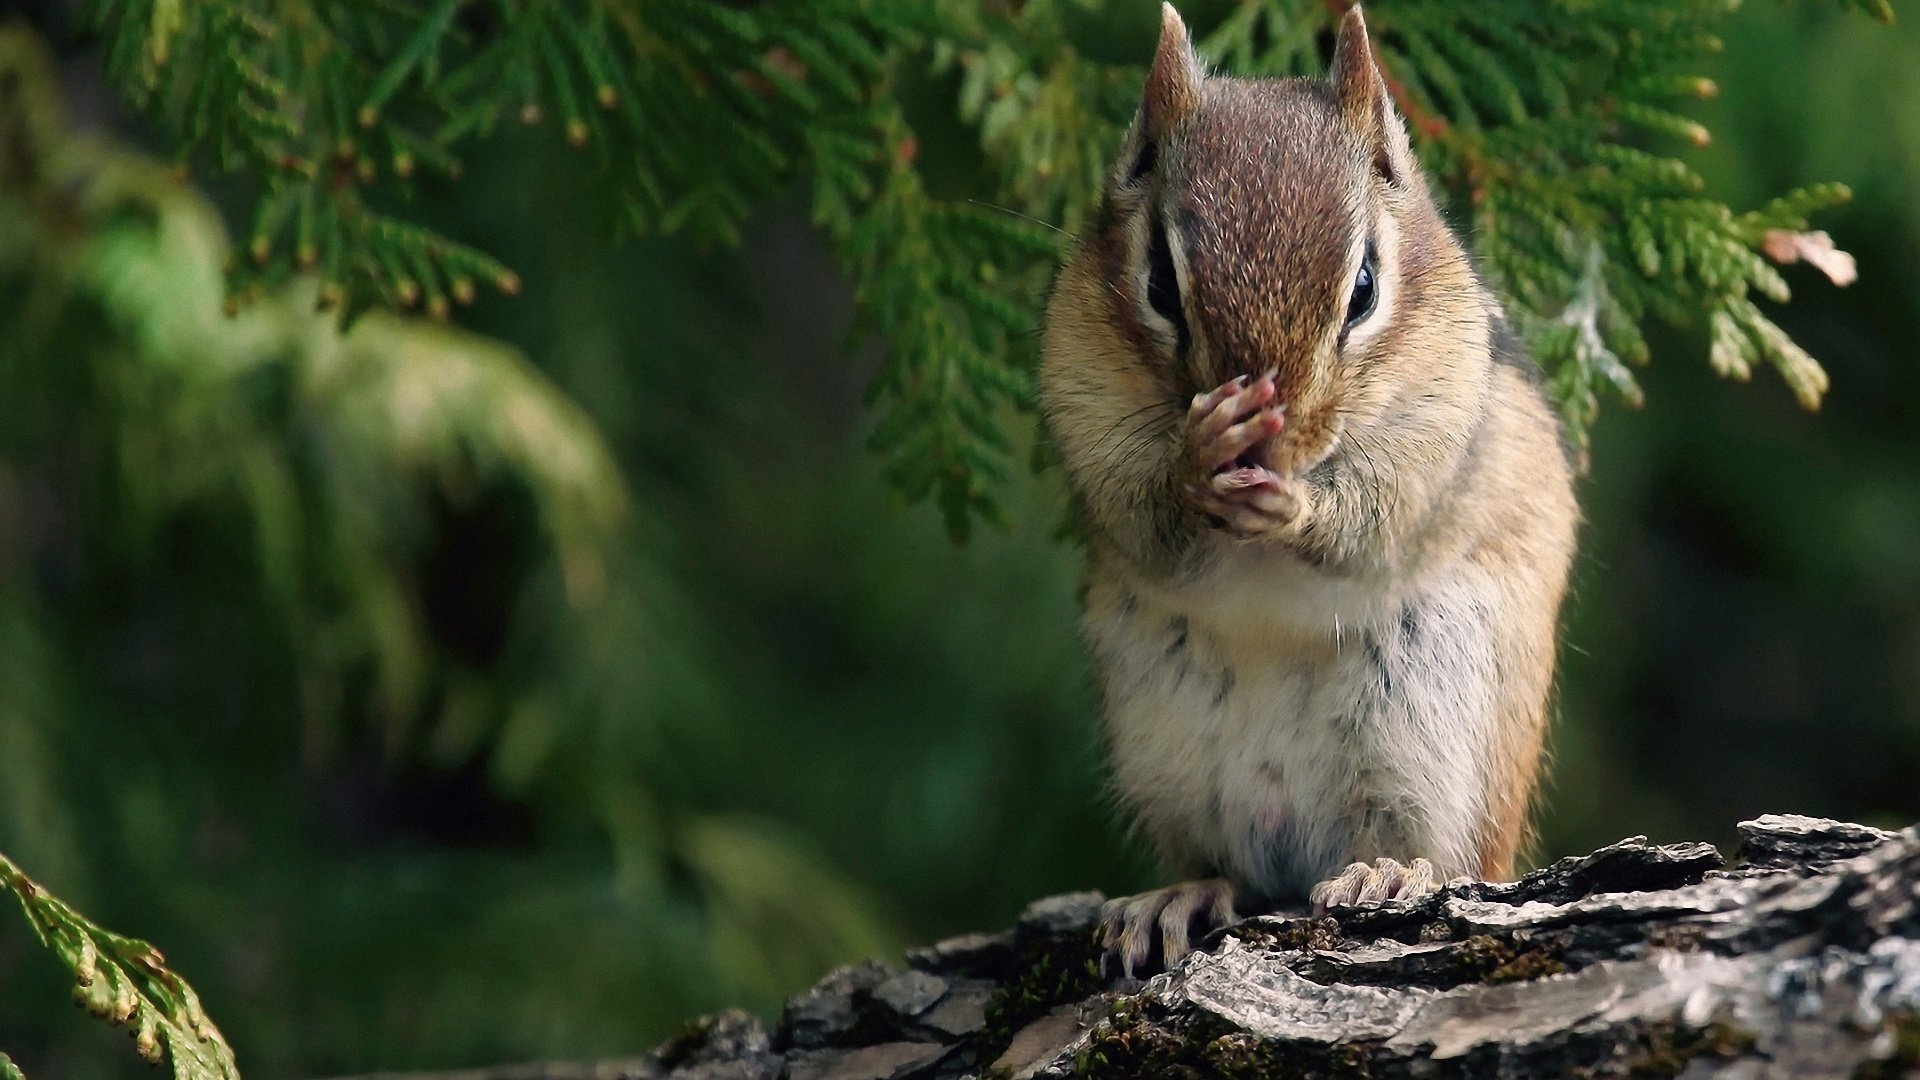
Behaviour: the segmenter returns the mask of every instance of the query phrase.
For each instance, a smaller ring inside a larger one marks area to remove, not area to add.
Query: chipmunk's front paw
[[[1117,959],[1128,978],[1152,970],[1157,948],[1158,968],[1169,968],[1190,952],[1192,938],[1237,921],[1234,907],[1235,891],[1229,882],[1217,878],[1186,882],[1134,896],[1109,900],[1103,910],[1099,932],[1104,976],[1110,959]]]
[[[1364,905],[1415,900],[1436,890],[1441,886],[1435,868],[1429,860],[1417,857],[1404,867],[1391,858],[1380,858],[1371,865],[1361,862],[1351,864],[1337,876],[1315,886],[1308,895],[1316,913],[1338,906]]]
[[[1243,376],[1194,398],[1189,409],[1187,437],[1179,493],[1189,507],[1237,535],[1254,536],[1272,532],[1290,524],[1299,515],[1300,501],[1293,487],[1258,461],[1257,449],[1284,428],[1284,407],[1274,402],[1276,391],[1273,372],[1254,381]]]

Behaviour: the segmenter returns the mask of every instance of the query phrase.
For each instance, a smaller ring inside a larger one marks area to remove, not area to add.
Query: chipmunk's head
[[[1174,7],[1164,5],[1161,35],[1141,103],[1109,182],[1101,213],[1063,273],[1050,316],[1049,354],[1075,353],[1074,363],[1112,364],[1109,378],[1142,401],[1186,398],[1238,376],[1276,371],[1277,400],[1287,409],[1285,429],[1260,450],[1266,466],[1281,476],[1299,476],[1334,454],[1344,426],[1378,417],[1454,350],[1434,344],[1455,321],[1485,349],[1476,282],[1460,248],[1439,220],[1372,48],[1359,7],[1342,20],[1327,80],[1242,80],[1206,76]],[[1079,318],[1062,307],[1099,308],[1098,315]]]

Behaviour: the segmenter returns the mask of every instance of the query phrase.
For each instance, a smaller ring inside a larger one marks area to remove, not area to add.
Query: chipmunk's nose
[[[1314,357],[1310,348],[1259,348],[1228,355],[1226,375],[1244,375],[1251,380],[1265,378],[1272,381],[1275,392],[1274,400],[1289,408],[1294,408],[1312,392]]]

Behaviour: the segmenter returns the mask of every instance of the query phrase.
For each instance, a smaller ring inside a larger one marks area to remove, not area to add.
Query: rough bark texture
[[[1710,844],[1651,845],[1638,837],[1537,870],[1517,883],[1454,885],[1412,906],[1252,919],[1213,936],[1188,961],[1143,985],[1101,979],[1090,932],[1101,897],[1082,893],[1043,900],[1005,933],[959,938],[909,954],[905,970],[872,963],[841,969],[789,1003],[773,1031],[741,1012],[709,1019],[619,1075],[636,1080],[897,1080],[967,1076],[1380,1077],[1870,1077],[1920,1075],[1920,831],[1894,833],[1814,818],[1771,816],[1742,824],[1743,842],[1731,869]]]

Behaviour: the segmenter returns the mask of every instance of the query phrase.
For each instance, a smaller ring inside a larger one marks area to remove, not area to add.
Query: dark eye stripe
[[[1157,212],[1153,212],[1150,222],[1150,236],[1148,254],[1148,301],[1153,310],[1168,321],[1174,327],[1177,351],[1184,356],[1190,341],[1189,329],[1185,318],[1164,218]]]

